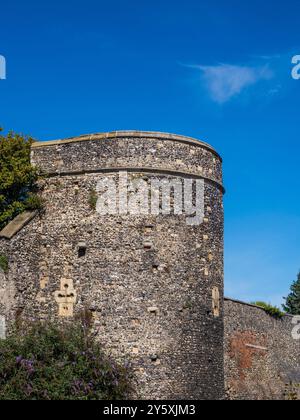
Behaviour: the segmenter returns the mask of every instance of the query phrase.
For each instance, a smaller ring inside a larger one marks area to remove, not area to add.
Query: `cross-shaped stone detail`
[[[74,288],[73,284],[73,280],[69,279],[63,279],[65,278],[61,279],[61,290],[55,292],[55,299],[59,306],[59,316],[64,317],[72,317],[74,312],[74,305],[76,302],[77,298],[77,294]]]

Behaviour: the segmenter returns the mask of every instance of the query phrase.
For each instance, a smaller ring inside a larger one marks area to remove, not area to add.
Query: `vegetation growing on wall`
[[[300,271],[297,278],[297,280],[292,284],[291,288],[291,292],[287,298],[285,298],[286,302],[283,306],[284,310],[288,313],[294,315],[300,315]]]
[[[297,401],[299,400],[300,390],[300,384],[294,383],[290,382],[292,383],[287,384],[285,390],[284,395],[284,399],[290,401]]]
[[[17,215],[27,209],[40,209],[42,205],[41,200],[37,197],[36,182],[39,175],[38,170],[31,165],[30,158],[31,147],[33,140],[29,138],[11,132],[6,135],[0,134],[0,230]],[[0,127],[0,133],[3,131]]]
[[[264,302],[260,302],[260,301],[258,302],[253,302],[252,304],[260,307],[264,309],[266,313],[267,313],[271,316],[279,319],[283,317],[284,315],[284,314],[278,307],[274,306],[271,305]]]
[[[95,189],[92,189],[90,192],[89,199],[89,203],[90,207],[92,210],[96,210],[98,195],[97,197],[97,193]]]
[[[24,325],[19,325],[14,333],[6,340],[0,340],[0,400],[116,400],[128,398],[128,394],[131,389],[128,367],[119,365],[105,355],[88,327],[81,323],[77,323],[59,328],[53,324],[34,323],[23,332]],[[18,331],[22,327],[22,334]]]
[[[0,269],[4,271],[6,273],[8,270],[8,261],[7,257],[1,254],[0,255]]]

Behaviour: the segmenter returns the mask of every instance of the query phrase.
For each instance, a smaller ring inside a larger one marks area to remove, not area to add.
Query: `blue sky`
[[[211,143],[222,154],[224,161],[226,228],[225,278],[227,295],[249,301],[260,299],[279,304],[300,268],[299,238],[300,234],[299,120],[300,102],[300,81],[291,79],[292,56],[300,53],[299,27],[300,1],[292,0],[280,1],[199,0],[81,1],[12,1],[1,4],[0,25],[0,52],[7,60],[7,80],[0,80],[0,123],[3,127],[28,134],[42,141],[87,133],[126,129],[165,131],[193,136]]]

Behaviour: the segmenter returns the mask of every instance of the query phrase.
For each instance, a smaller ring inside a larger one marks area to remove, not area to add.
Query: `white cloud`
[[[240,94],[248,87],[254,85],[260,81],[265,80],[270,80],[273,76],[269,66],[257,67],[232,65],[228,64],[221,64],[214,66],[193,66],[202,71],[202,79],[211,96],[212,100],[220,104],[226,103],[234,97]]]

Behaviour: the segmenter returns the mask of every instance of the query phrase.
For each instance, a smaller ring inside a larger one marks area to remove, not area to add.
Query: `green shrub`
[[[96,210],[98,196],[96,190],[94,189],[93,188],[90,192],[89,199],[89,203],[90,207],[92,210]]]
[[[34,210],[43,211],[43,210],[45,206],[43,199],[37,194],[33,193],[29,193],[27,198],[24,203],[26,210]]]
[[[299,384],[291,382],[288,385],[287,383],[285,388],[284,395],[284,399],[286,400],[293,401],[297,401],[299,400],[300,390],[300,384]]]
[[[84,324],[77,322],[59,327],[50,323],[34,323],[24,329],[24,325],[18,324],[15,331],[5,340],[0,340],[0,400],[117,400],[126,399],[131,391],[129,368],[125,363],[124,367],[105,355],[89,328]],[[19,333],[22,327],[22,334]]]
[[[1,254],[0,255],[0,269],[1,269],[6,273],[8,270],[8,261],[7,257]]]
[[[252,304],[260,307],[264,309],[266,313],[275,318],[281,319],[284,315],[284,313],[277,307],[271,305],[264,302],[260,302],[253,302]]]
[[[31,146],[34,140],[11,132],[6,135],[2,135],[0,127],[0,230],[6,226],[11,220],[26,209],[26,201],[29,199],[28,194],[36,188],[36,183],[39,177],[39,173],[38,169],[32,166],[30,160]]]

